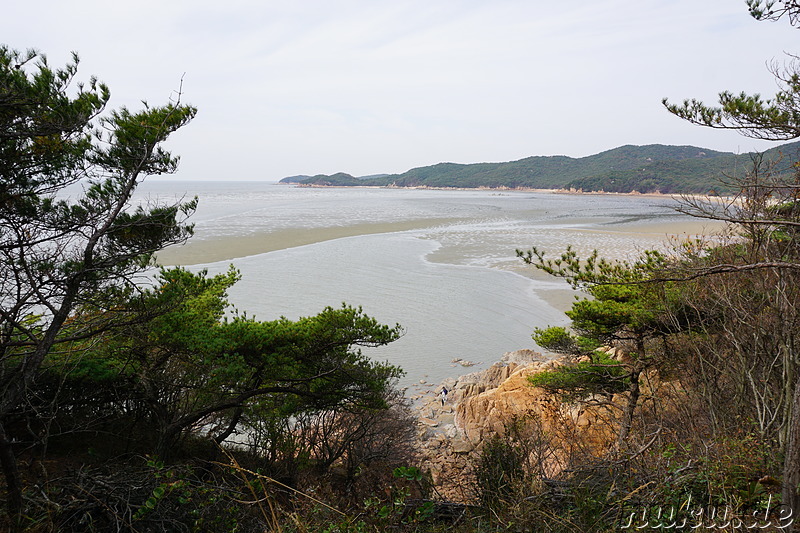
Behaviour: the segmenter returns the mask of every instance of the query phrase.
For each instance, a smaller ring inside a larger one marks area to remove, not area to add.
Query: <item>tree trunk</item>
[[[636,407],[637,407],[640,395],[640,375],[643,370],[646,354],[644,339],[642,336],[637,336],[636,343],[636,360],[632,362],[632,366],[629,377],[630,381],[628,392],[628,401],[624,409],[622,422],[619,431],[617,444],[617,448],[621,450],[631,430]]]
[[[792,407],[787,439],[785,449],[784,457],[782,492],[782,502],[785,510],[783,514],[790,513],[791,520],[796,521],[800,512],[800,496],[797,491],[800,486],[800,376],[795,383],[792,402]],[[790,531],[797,531],[792,522],[785,530]]]
[[[22,494],[22,489],[17,461],[13,451],[12,444],[9,440],[5,430],[4,425],[0,422],[0,461],[5,479],[7,491],[7,510],[9,519],[11,523],[12,531],[17,531],[21,516],[23,503]]]
[[[220,445],[232,434],[239,422],[243,413],[243,409],[244,408],[240,407],[235,410],[233,415],[226,429],[216,436],[214,440],[216,444]]]
[[[160,460],[168,459],[172,451],[171,448],[177,443],[182,428],[174,424],[169,424],[171,425],[162,426],[159,431],[154,453]]]
[[[623,445],[629,434],[633,423],[633,419],[640,395],[640,386],[639,381],[641,370],[635,367],[631,372],[630,377],[631,382],[628,391],[629,395],[628,400],[623,413],[623,417],[619,432],[617,445],[618,449],[622,449]]]

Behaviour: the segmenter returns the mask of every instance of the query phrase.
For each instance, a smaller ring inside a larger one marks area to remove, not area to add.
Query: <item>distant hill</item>
[[[323,185],[323,182],[330,181],[327,185],[341,185],[335,182],[342,181],[349,185],[363,185],[362,180],[372,180],[381,179],[391,175],[387,174],[375,174],[364,176],[356,177],[343,173],[339,173],[331,176],[322,175],[312,176],[304,175],[292,176],[281,179],[279,183],[291,184],[292,183],[298,183],[306,181],[312,181],[318,185]]]
[[[279,183],[291,184],[292,183],[298,183],[304,180],[311,178],[313,176],[303,175],[299,175],[295,176],[291,176],[284,178],[279,181]]]
[[[466,164],[444,163],[412,169],[404,173],[357,178],[345,173],[312,176],[298,183],[309,186],[378,186],[456,188],[518,188],[575,189],[583,191],[689,193],[725,192],[729,189],[719,180],[727,176],[742,176],[751,165],[751,155],[721,152],[690,146],[649,145],[643,146],[626,145],[583,158],[573,158],[565,156],[534,156],[511,162]],[[782,167],[787,169],[800,158],[800,141],[782,145],[764,152],[765,158],[777,160],[783,154]]]

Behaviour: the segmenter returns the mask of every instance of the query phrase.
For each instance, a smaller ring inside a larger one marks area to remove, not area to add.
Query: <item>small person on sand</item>
[[[441,401],[443,407],[447,399],[448,390],[444,387],[442,387],[441,394]]]

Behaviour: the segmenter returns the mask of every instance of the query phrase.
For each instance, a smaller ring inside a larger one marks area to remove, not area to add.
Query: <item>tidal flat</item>
[[[220,272],[232,264],[241,271],[243,279],[229,292],[232,305],[262,320],[313,315],[326,306],[354,305],[387,324],[401,323],[406,335],[390,346],[365,350],[370,356],[402,366],[407,374],[400,384],[419,389],[450,377],[489,366],[506,352],[536,347],[530,337],[533,328],[568,324],[565,312],[577,296],[565,282],[535,270],[516,257],[515,250],[536,247],[555,257],[570,245],[583,257],[595,249],[609,259],[631,259],[647,248],[666,249],[679,241],[720,230],[718,226],[675,212],[676,200],[666,197],[599,195],[563,195],[545,192],[404,190],[400,189],[310,189],[255,182],[161,182],[141,192],[151,201],[199,195],[200,205],[194,218],[197,234],[185,245],[167,249],[158,255],[159,263]],[[455,358],[477,363],[468,370],[451,362]]]

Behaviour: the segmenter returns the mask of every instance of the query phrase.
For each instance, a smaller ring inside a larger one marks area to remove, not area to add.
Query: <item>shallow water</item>
[[[308,230],[310,241],[319,234],[321,242],[193,266],[219,272],[232,262],[244,275],[229,297],[238,309],[263,320],[313,315],[326,306],[357,305],[386,324],[401,323],[407,334],[389,346],[368,351],[372,357],[399,365],[408,372],[402,384],[422,388],[420,380],[436,384],[445,378],[488,366],[505,352],[534,347],[530,335],[534,327],[567,324],[567,318],[552,304],[564,299],[565,284],[532,271],[515,256],[515,250],[533,245],[557,253],[571,243],[583,255],[596,248],[606,256],[630,257],[643,248],[664,245],[665,233],[686,223],[686,217],[673,211],[675,201],[667,198],[579,195],[521,192],[407,190],[399,189],[310,189],[262,183],[152,182],[141,189],[140,197],[167,199],[197,194],[200,198],[194,242],[214,246],[246,235],[265,249],[280,248],[285,231]],[[324,229],[385,222],[387,230],[414,220],[416,229],[334,238]],[[456,357],[480,364],[468,370],[451,362]],[[180,260],[182,249],[170,251]]]

